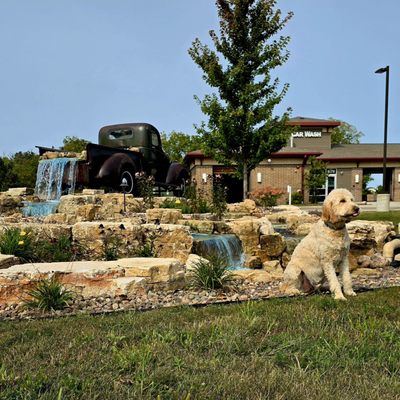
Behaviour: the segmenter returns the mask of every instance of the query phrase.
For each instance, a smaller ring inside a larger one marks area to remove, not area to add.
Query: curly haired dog
[[[347,189],[334,189],[326,198],[323,204],[322,217],[312,228],[310,232],[296,247],[289,263],[284,272],[284,281],[282,288],[287,294],[296,294],[316,288],[327,280],[329,288],[335,299],[340,300],[345,300],[339,281],[336,275],[336,268],[339,267],[343,285],[344,294],[351,297],[356,295],[352,288],[351,276],[349,271],[348,256],[350,245],[350,240],[345,224],[361,213],[359,208],[355,203],[352,195]]]

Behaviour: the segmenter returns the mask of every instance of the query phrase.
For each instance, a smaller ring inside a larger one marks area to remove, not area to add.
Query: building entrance
[[[317,189],[316,194],[316,201],[322,203],[330,192],[335,189],[336,189],[337,185],[337,180],[336,169],[328,169],[328,175],[326,179],[325,184],[321,187]]]

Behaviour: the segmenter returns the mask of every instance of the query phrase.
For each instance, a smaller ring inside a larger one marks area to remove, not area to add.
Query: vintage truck
[[[125,183],[124,189],[126,193],[138,194],[138,190],[135,175],[143,173],[154,178],[156,188],[172,191],[176,195],[182,195],[185,189],[185,185],[189,175],[188,170],[181,163],[171,162],[163,150],[159,131],[149,123],[127,123],[101,127],[98,137],[99,144],[88,143],[83,157],[76,164],[76,176],[75,183],[76,187],[83,186],[92,188],[107,187],[118,191],[122,191],[121,182]],[[63,150],[45,147],[37,146],[40,155],[63,152]]]

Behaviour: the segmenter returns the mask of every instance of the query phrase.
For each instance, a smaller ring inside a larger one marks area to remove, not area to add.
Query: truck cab
[[[102,127],[99,132],[98,143],[103,146],[139,152],[142,154],[142,167],[144,172],[148,175],[152,175],[157,182],[165,182],[170,164],[169,159],[162,149],[160,135],[158,131],[153,125],[146,123],[129,123],[125,124],[110,125]]]

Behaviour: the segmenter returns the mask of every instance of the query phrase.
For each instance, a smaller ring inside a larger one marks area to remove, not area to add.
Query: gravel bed
[[[279,288],[281,281],[277,280],[269,283],[255,283],[243,282],[231,287],[227,290],[211,290],[189,289],[170,291],[149,291],[145,294],[130,298],[125,296],[85,298],[77,297],[66,309],[49,312],[44,312],[36,310],[27,310],[21,304],[9,305],[0,305],[0,320],[34,319],[47,318],[85,314],[104,314],[112,312],[135,311],[143,311],[167,307],[190,306],[203,306],[211,304],[233,303],[288,296],[281,292]],[[389,267],[384,269],[377,269],[375,275],[353,277],[353,285],[356,292],[396,286],[400,286],[400,268]]]

